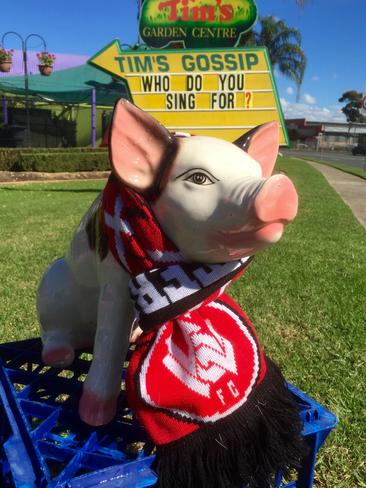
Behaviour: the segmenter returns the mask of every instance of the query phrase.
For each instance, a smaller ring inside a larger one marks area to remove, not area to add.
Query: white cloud
[[[306,93],[302,95],[302,98],[305,103],[311,105],[315,105],[316,103],[316,98],[309,94]]]
[[[293,88],[289,86],[286,90],[287,94],[292,95],[294,94],[294,92]]]
[[[314,81],[318,81],[319,79],[320,78],[316,75],[312,76],[311,80]]]
[[[322,107],[315,105],[311,105],[304,103],[292,103],[282,97],[280,100],[284,112],[285,118],[304,118],[310,121],[327,122],[346,122],[346,119],[344,115],[341,111],[340,107],[332,105],[333,106]]]

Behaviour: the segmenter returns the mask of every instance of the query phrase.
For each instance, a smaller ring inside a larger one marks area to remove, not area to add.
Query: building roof
[[[321,132],[329,133],[330,132],[335,133],[339,133],[366,134],[366,124],[362,123],[348,122],[333,122],[309,121],[303,118],[289,119],[286,118],[285,122],[287,128],[296,129],[313,129],[314,131]]]
[[[56,102],[64,104],[78,104],[82,103],[91,104],[92,88],[96,88],[96,95],[97,105],[102,106],[113,106],[116,100],[121,97],[130,98],[127,85],[123,80],[118,80],[114,79],[109,75],[94,67],[84,63],[83,65],[53,72],[51,76],[47,77],[38,74],[29,76],[29,95],[34,96],[47,101]],[[11,94],[25,95],[24,80],[24,76],[8,76],[0,78],[0,91]]]

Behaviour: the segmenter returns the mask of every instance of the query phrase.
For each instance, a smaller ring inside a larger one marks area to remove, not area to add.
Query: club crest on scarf
[[[236,312],[223,302],[217,300],[184,315],[175,321],[168,322],[161,327],[145,359],[142,363],[139,378],[141,397],[149,406],[169,411],[174,415],[200,422],[213,422],[229,414],[245,402],[259,377],[260,361],[258,344],[252,330]],[[179,390],[182,400],[178,408],[176,399],[172,393]]]

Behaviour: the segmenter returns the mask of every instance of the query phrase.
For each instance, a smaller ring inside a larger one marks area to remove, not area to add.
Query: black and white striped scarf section
[[[208,299],[213,300],[219,297],[224,291],[227,285],[239,274],[244,271],[253,257],[246,257],[239,260],[221,264],[208,264],[178,263],[140,273],[132,278],[129,285],[131,297],[134,303],[136,317],[141,328],[145,331],[174,318],[198,306]]]

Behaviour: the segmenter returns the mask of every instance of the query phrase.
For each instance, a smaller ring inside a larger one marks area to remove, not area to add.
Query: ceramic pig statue
[[[126,383],[129,404],[157,446],[155,466],[159,486],[165,488],[239,487],[243,484],[267,486],[275,470],[296,465],[302,453],[301,427],[296,406],[277,367],[264,355],[253,327],[244,313],[224,292],[227,285],[244,271],[254,254],[279,240],[286,225],[296,217],[298,203],[296,190],[287,176],[280,174],[271,176],[278,152],[279,130],[276,122],[257,127],[232,144],[222,140],[201,136],[176,138],[153,118],[122,98],[116,104],[111,128],[110,157],[113,170],[104,190],[92,205],[74,234],[67,255],[53,263],[43,277],[38,294],[38,307],[43,343],[43,359],[46,364],[65,367],[73,361],[75,349],[93,346],[93,358],[79,405],[80,416],[86,423],[96,426],[108,423],[114,417],[120,388],[120,371],[129,346],[131,329],[135,328],[136,346],[130,361]]]

